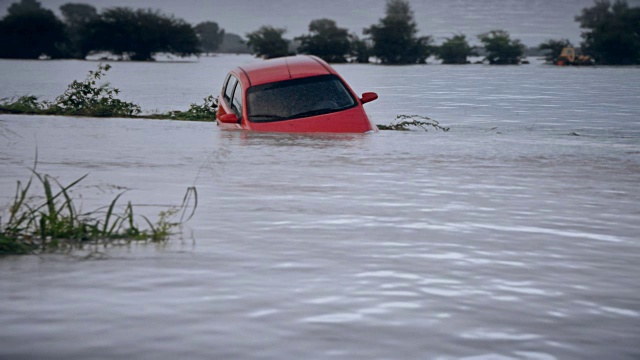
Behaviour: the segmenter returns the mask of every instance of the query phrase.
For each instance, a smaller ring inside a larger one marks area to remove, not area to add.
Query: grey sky
[[[57,11],[60,5],[70,2],[80,2],[90,4],[99,9],[116,6],[157,9],[184,19],[193,24],[208,20],[215,21],[228,32],[243,35],[263,25],[271,25],[288,28],[285,36],[291,38],[307,32],[308,25],[311,20],[326,17],[337,21],[338,25],[360,35],[363,28],[371,25],[384,16],[385,0],[232,0],[183,0],[179,1],[163,0],[39,0],[44,7]],[[585,7],[592,6],[594,0],[413,0],[411,2],[421,35],[434,35],[438,43],[444,37],[463,32],[474,43],[477,34],[494,29],[503,29],[509,31],[513,38],[521,39],[527,45],[534,46],[549,38],[568,38],[575,43],[580,42],[580,30],[573,18]],[[0,15],[4,15],[7,8],[14,0],[0,0]],[[628,0],[631,5],[640,7],[640,0]]]

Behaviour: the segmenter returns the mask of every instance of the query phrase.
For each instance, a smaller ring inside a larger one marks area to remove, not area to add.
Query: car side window
[[[238,118],[242,118],[242,87],[240,83],[238,83],[233,94],[233,98],[231,107],[232,109],[233,110],[237,112]]]
[[[233,93],[233,91],[235,86],[238,81],[235,76],[231,75],[230,75],[225,89],[224,97],[230,104]]]

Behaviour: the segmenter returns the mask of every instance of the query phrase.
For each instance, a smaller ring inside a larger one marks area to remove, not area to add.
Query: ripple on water
[[[490,341],[501,340],[514,340],[518,341],[539,339],[543,337],[537,334],[521,333],[511,329],[505,329],[501,331],[496,331],[495,329],[482,328],[478,329],[475,329],[461,333],[460,337],[465,339],[482,340]]]

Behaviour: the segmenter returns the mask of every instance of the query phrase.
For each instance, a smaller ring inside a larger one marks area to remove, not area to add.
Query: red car
[[[324,61],[314,56],[294,56],[268,60],[258,63],[235,68],[228,74],[220,95],[217,116],[217,123],[224,128],[272,132],[313,132],[354,133],[377,132],[377,127],[371,123],[364,110],[362,105],[378,98],[377,93],[365,92],[360,99],[331,66]]]

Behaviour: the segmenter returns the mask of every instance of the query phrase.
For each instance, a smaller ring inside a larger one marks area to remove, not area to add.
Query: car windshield
[[[319,76],[285,81],[261,85],[249,88],[247,92],[247,99],[248,119],[253,122],[265,122],[294,119],[334,112],[350,108],[356,105],[356,101],[337,76],[332,75]]]

